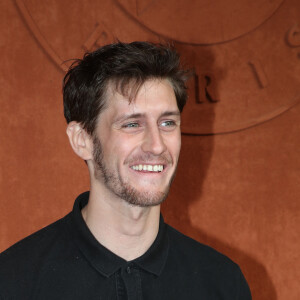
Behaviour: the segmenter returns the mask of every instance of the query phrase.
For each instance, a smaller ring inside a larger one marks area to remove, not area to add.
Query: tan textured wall
[[[167,222],[193,238],[210,245],[229,256],[240,265],[250,285],[254,300],[300,300],[299,280],[300,276],[299,204],[300,188],[300,108],[297,104],[300,98],[300,40],[299,36],[300,2],[294,0],[278,1],[239,1],[240,18],[224,19],[228,25],[221,35],[213,29],[221,24],[202,20],[213,8],[203,6],[203,17],[193,14],[193,6],[198,1],[192,1],[188,17],[177,6],[185,2],[175,1],[181,22],[178,26],[173,13],[168,17],[169,23],[164,18],[172,9],[168,0],[159,10],[160,1],[57,1],[17,0],[0,2],[0,40],[1,62],[0,85],[0,252],[17,241],[69,212],[77,194],[88,189],[88,173],[85,164],[76,157],[68,144],[62,110],[61,83],[64,67],[60,60],[81,56],[83,51],[113,40],[115,36],[124,41],[137,40],[161,40],[162,35],[173,40],[187,63],[196,65],[197,79],[190,83],[190,102],[184,116],[183,145],[179,169],[168,200],[163,205],[163,212]],[[251,3],[266,4],[262,10],[247,11],[244,17],[242,9]],[[251,64],[254,53],[260,58],[260,63]],[[212,79],[211,86],[205,79],[206,74]],[[219,102],[209,101],[203,85],[212,99]],[[221,5],[215,12],[221,14],[224,9]],[[194,29],[201,22],[196,35]],[[198,79],[200,87],[194,87]],[[231,6],[235,2],[227,0]]]

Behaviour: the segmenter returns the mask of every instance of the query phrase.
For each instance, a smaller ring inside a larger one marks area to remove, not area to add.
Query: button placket
[[[126,270],[127,274],[131,274],[131,267],[129,266],[127,266]]]
[[[142,299],[141,296],[141,281],[139,272],[138,268],[135,264],[131,263],[129,263],[123,267],[122,270],[124,281],[126,288],[127,292],[128,300],[138,300]]]

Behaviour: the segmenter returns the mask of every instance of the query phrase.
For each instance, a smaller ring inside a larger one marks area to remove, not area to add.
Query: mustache
[[[149,163],[154,162],[160,164],[172,164],[173,162],[173,161],[170,155],[164,154],[159,155],[159,156],[151,154],[152,153],[142,153],[144,154],[135,155],[126,159],[124,163],[127,164],[132,164],[137,162],[142,163]]]

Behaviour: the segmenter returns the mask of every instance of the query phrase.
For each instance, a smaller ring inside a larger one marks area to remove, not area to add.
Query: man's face
[[[166,197],[177,166],[181,143],[180,124],[180,115],[173,89],[167,80],[148,80],[140,88],[136,97],[131,103],[123,96],[109,87],[107,95],[107,107],[100,115],[95,133],[93,157],[95,168],[95,177],[97,182],[112,193],[131,204],[141,206],[151,206],[160,204]]]

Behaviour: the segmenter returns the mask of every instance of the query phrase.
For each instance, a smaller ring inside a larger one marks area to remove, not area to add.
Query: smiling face
[[[95,134],[93,155],[95,184],[99,184],[111,193],[131,204],[141,206],[151,206],[160,204],[166,197],[177,166],[181,143],[180,124],[180,115],[172,86],[167,80],[148,80],[142,85],[133,101],[129,102],[127,98],[109,88],[107,95],[107,107],[100,115]]]

